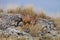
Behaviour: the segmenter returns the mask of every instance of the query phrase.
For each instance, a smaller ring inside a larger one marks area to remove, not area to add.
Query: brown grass
[[[48,17],[44,12],[42,12],[38,14],[38,12],[36,12],[33,10],[33,6],[31,9],[30,7],[26,8],[22,7],[24,8],[20,7],[17,7],[13,9],[10,8],[6,10],[8,11],[6,12],[14,14],[18,13],[26,16],[29,15],[31,17],[36,17],[34,18],[38,17],[36,18],[40,17],[46,19],[50,19],[49,15]]]
[[[60,30],[60,17],[56,18],[55,17],[55,22],[58,30]]]

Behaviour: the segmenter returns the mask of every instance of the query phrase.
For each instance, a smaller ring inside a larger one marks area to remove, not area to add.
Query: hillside
[[[59,30],[60,32],[60,18],[55,18],[55,19],[50,17],[43,12],[44,11],[40,12],[42,11],[38,12],[35,12],[32,7],[26,8],[19,7],[12,9],[13,8],[6,9],[8,10],[2,10],[1,8],[0,15],[0,40],[60,40],[60,35]]]

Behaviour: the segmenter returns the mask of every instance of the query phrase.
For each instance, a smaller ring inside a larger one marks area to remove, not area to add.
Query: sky
[[[12,6],[17,5],[21,5],[19,6],[23,5],[21,6],[28,5],[32,5],[33,4],[34,5],[34,9],[37,10],[39,10],[41,8],[45,11],[47,15],[52,16],[60,16],[60,0],[0,0],[0,4],[4,10],[5,9],[6,9],[8,5],[14,5]]]

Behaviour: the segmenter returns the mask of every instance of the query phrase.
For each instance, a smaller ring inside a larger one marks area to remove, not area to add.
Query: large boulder
[[[55,24],[53,20],[49,20],[40,18],[39,20],[38,18],[37,24],[39,25],[40,24],[42,28],[40,33],[41,35],[48,34],[53,35],[51,36],[56,36],[57,34],[57,32]]]
[[[21,26],[21,23],[20,22],[22,22],[22,20],[21,16],[16,14],[16,15],[9,14],[5,13],[7,14],[0,14],[0,29],[3,29],[14,26],[15,27],[17,27],[19,24],[20,23]]]

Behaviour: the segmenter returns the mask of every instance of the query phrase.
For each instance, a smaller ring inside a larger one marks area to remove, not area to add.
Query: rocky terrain
[[[24,8],[17,8],[13,10],[8,9],[10,10],[7,10],[7,12],[2,10],[1,8],[0,17],[0,40],[60,40],[60,27],[59,24],[60,26],[59,22],[58,24],[56,20],[58,19],[53,19],[53,18],[48,16],[43,13],[45,12],[40,12],[40,14],[39,14],[35,12],[30,8],[22,9]],[[60,20],[59,19],[59,21],[60,21]]]
[[[0,13],[0,35],[2,35],[6,37],[7,38],[11,36],[13,36],[11,35],[15,36],[19,38],[16,40],[18,40],[22,37],[25,37],[26,39],[26,37],[31,39],[28,40],[34,40],[34,38],[32,37],[40,37],[38,38],[42,37],[43,38],[39,40],[44,40],[44,36],[53,37],[54,38],[58,36],[59,35],[57,29],[56,31],[56,26],[54,22],[54,21],[41,18],[38,18],[35,24],[36,28],[39,28],[39,30],[35,32],[38,32],[34,34],[37,34],[39,36],[34,36],[35,35],[31,34],[31,31],[27,32],[29,29],[31,30],[33,29],[28,28],[27,30],[24,29],[23,31],[19,30],[23,28],[21,26],[25,25],[24,24],[22,17],[22,15],[18,14],[13,15],[13,14],[4,13]],[[18,31],[19,26],[20,28]],[[5,39],[7,40],[9,39]],[[36,27],[36,25],[37,25],[37,26]],[[34,29],[34,31],[35,31],[35,30]],[[34,33],[34,32],[33,31],[33,33]],[[46,40],[47,40],[47,39],[46,38]]]

